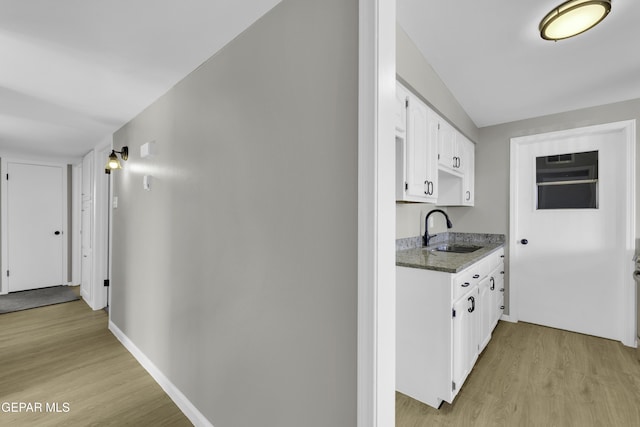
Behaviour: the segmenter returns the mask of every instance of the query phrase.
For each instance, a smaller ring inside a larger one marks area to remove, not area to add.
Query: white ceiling
[[[131,119],[279,2],[280,0],[172,0],[0,0],[0,152],[55,157],[79,157]],[[597,28],[575,38],[556,43],[540,40],[537,31],[539,20],[556,4],[556,0],[460,0],[452,1],[398,0],[398,20],[478,127],[640,97],[640,56],[635,45],[640,39],[640,2],[636,0],[614,0],[612,12]]]
[[[277,4],[279,0],[50,0],[0,0],[0,151],[7,153],[36,154],[40,156],[73,157],[81,156],[136,115]]]
[[[539,38],[538,23],[553,8],[564,0],[464,0],[446,1],[398,0],[398,21],[477,126],[481,127],[626,100],[640,98],[640,0],[613,0],[611,13],[596,27],[576,37],[557,42],[547,41]]]

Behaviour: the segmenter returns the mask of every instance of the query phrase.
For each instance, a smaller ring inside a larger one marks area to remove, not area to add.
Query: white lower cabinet
[[[502,313],[503,301],[503,249],[501,248],[459,273],[454,274],[415,268],[397,267],[396,295],[396,387],[398,391],[437,409],[443,401],[452,403],[475,364],[479,354],[490,340],[492,332]]]
[[[453,328],[453,345],[452,354],[453,358],[452,375],[452,389],[451,400],[455,395],[471,371],[478,357],[478,325],[479,289],[477,285],[474,285],[471,290],[456,301],[453,305],[452,318]]]

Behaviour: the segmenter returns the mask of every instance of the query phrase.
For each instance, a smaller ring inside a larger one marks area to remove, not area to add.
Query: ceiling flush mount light
[[[600,22],[607,16],[611,9],[611,0],[569,0],[555,8],[545,16],[540,23],[539,27],[541,38],[548,40],[562,40],[583,33],[596,25]]]
[[[124,146],[121,151],[112,150],[111,154],[109,155],[107,163],[105,167],[105,173],[110,174],[111,170],[118,169],[123,169],[117,155],[120,154],[123,161],[126,161],[128,158],[128,147]]]

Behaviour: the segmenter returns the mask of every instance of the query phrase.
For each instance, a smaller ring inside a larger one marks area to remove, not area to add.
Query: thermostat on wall
[[[156,153],[155,141],[151,141],[145,143],[141,145],[140,150],[140,154],[141,158],[143,158],[155,155]]]

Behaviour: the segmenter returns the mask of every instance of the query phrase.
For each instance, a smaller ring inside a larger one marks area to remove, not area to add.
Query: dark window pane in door
[[[589,208],[593,209],[597,208],[597,182],[593,183],[562,185],[538,186],[538,209],[575,209],[580,208],[584,209]]]
[[[589,152],[573,153],[536,157],[537,209],[598,209],[598,150]]]

